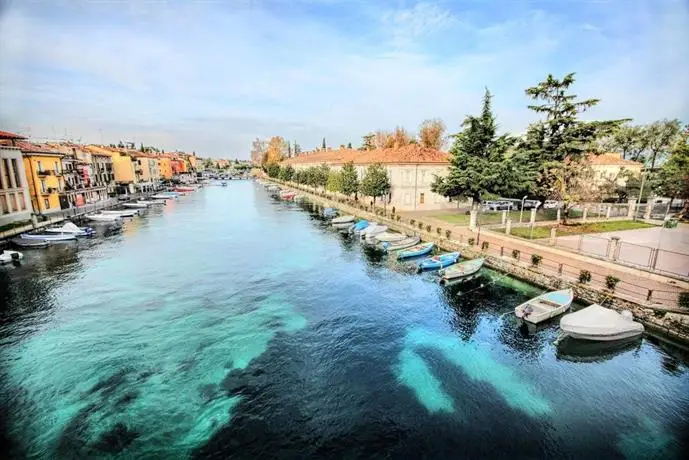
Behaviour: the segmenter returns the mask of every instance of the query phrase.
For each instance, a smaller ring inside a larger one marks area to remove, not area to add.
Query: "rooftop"
[[[418,164],[422,163],[431,164],[448,164],[448,153],[437,150],[422,147],[418,145],[409,145],[401,148],[376,149],[376,150],[363,151],[352,149],[344,149],[308,152],[303,153],[298,156],[283,160],[283,164],[300,164],[317,163],[340,164],[352,161],[356,164],[370,164],[374,163],[389,164]]]
[[[631,160],[623,159],[619,153],[605,153],[598,155],[589,155],[589,160],[592,165],[609,165],[632,166],[637,166],[642,167],[643,163]]]
[[[10,132],[0,131],[0,139],[7,140],[17,140],[26,139],[26,137],[16,134]]]

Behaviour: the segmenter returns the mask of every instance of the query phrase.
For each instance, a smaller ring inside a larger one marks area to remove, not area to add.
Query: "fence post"
[[[587,219],[588,209],[589,208],[585,206],[583,211],[582,222],[582,223],[586,223]]]
[[[501,220],[501,224],[504,226],[507,218],[507,211],[505,210],[502,211]]]
[[[552,246],[554,246],[556,242],[556,235],[557,231],[556,227],[552,227],[550,230],[550,235],[549,244]]]
[[[649,288],[646,299],[647,302],[651,302],[652,297],[653,293],[653,290]]]
[[[558,206],[557,210],[556,217],[557,222],[559,223],[561,220],[561,210]]]
[[[649,195],[649,197],[646,204],[646,208],[644,214],[644,219],[648,220],[651,216],[651,212],[653,207],[651,198]]]
[[[657,261],[659,250],[658,248],[652,248],[651,250],[649,268],[653,270],[657,269],[656,268]]]
[[[584,235],[580,233],[577,248],[577,252],[581,252],[583,244],[583,239]]]
[[[558,270],[558,275],[562,275],[563,273],[563,263],[559,263]]]
[[[610,219],[612,208],[612,206],[608,205],[606,212],[606,219]]]
[[[633,219],[635,215],[636,207],[636,199],[629,199],[628,202],[628,207],[627,218],[629,219]]]
[[[511,231],[511,225],[512,223],[511,218],[508,218],[506,222],[505,230],[505,234],[508,235],[510,235]]]
[[[532,208],[531,211],[530,219],[530,223],[533,225],[535,223],[536,219],[536,213],[537,209],[536,208]]]
[[[504,248],[502,245],[500,251],[500,256],[503,257],[504,255]]]

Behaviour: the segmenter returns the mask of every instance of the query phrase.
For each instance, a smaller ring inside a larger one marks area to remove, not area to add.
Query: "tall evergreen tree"
[[[453,136],[454,142],[449,152],[451,157],[449,171],[446,177],[436,176],[431,187],[432,191],[447,197],[461,197],[472,198],[476,205],[486,193],[511,195],[517,191],[529,188],[532,175],[526,166],[526,162],[510,149],[515,143],[515,139],[507,134],[500,136],[496,134],[497,126],[491,107],[492,94],[486,89],[483,101],[482,113],[478,116],[467,116],[463,122],[463,131]]]
[[[347,147],[347,149],[352,149],[352,145],[351,142],[348,142]]]
[[[342,193],[348,196],[355,194],[359,191],[359,184],[358,175],[356,170],[352,161],[351,161],[344,164],[342,168]]]
[[[301,153],[301,149],[299,145],[295,140],[293,151],[295,157]]]
[[[325,150],[326,148],[326,143],[325,136],[322,140],[322,149]]]
[[[377,198],[387,195],[390,191],[391,187],[390,181],[386,169],[379,163],[374,163],[368,167],[361,184],[361,193],[367,196],[373,197],[373,203],[375,208],[375,202]]]
[[[375,147],[375,133],[370,133],[362,137],[362,145],[359,149],[364,151],[373,150]]]
[[[287,156],[288,158],[292,157],[292,150],[290,142],[288,140],[287,145]]]
[[[680,213],[680,217],[687,217],[689,214],[689,125],[676,142],[668,159],[663,165],[654,181],[654,190],[661,195],[672,199],[679,198],[684,200],[683,208]]]

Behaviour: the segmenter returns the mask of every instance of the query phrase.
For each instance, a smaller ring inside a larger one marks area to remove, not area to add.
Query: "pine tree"
[[[345,148],[349,149],[352,149],[352,145],[351,142],[348,142],[347,147]]]
[[[288,140],[287,145],[287,158],[291,158],[292,156],[292,152],[291,145]]]
[[[386,169],[379,163],[374,163],[368,167],[361,184],[361,193],[367,196],[373,197],[374,209],[376,198],[384,196],[390,192],[391,186],[389,178]]]
[[[325,150],[326,150],[326,142],[325,138],[323,138],[322,143],[322,149]]]
[[[370,133],[362,137],[362,145],[360,149],[361,150],[366,151],[373,150],[375,147],[375,142],[374,141],[376,136],[375,133]]]
[[[353,162],[349,162],[344,164],[342,168],[342,193],[348,196],[355,194],[359,191],[359,185],[358,175]]]

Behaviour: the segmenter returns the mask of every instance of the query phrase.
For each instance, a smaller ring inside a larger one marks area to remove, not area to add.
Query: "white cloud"
[[[478,110],[483,89],[487,85],[495,95],[494,104],[502,128],[518,132],[535,118],[526,108],[524,89],[547,75],[578,71],[577,93],[604,99],[591,116],[634,117],[641,121],[665,117],[689,117],[684,76],[689,75],[687,60],[687,11],[681,3],[667,2],[648,19],[638,18],[647,11],[619,12],[619,23],[577,21],[553,11],[526,10],[503,21],[471,22],[435,4],[421,3],[392,11],[366,11],[379,22],[334,24],[329,20],[301,13],[286,17],[263,6],[241,3],[228,10],[215,3],[134,2],[124,12],[115,5],[92,5],[61,20],[17,7],[9,9],[0,20],[0,123],[7,129],[31,126],[34,135],[50,136],[66,130],[89,141],[99,141],[101,128],[106,142],[125,138],[214,154],[247,156],[251,138],[280,134],[311,149],[325,136],[331,145],[358,143],[361,135],[370,130],[403,125],[412,130],[425,118],[441,116],[452,130],[457,129],[464,115]],[[635,43],[627,43],[625,24],[634,20]],[[317,0],[317,8],[333,7],[328,0]],[[356,3],[345,8],[371,8],[371,4]],[[587,24],[601,29],[599,33],[584,30]]]

